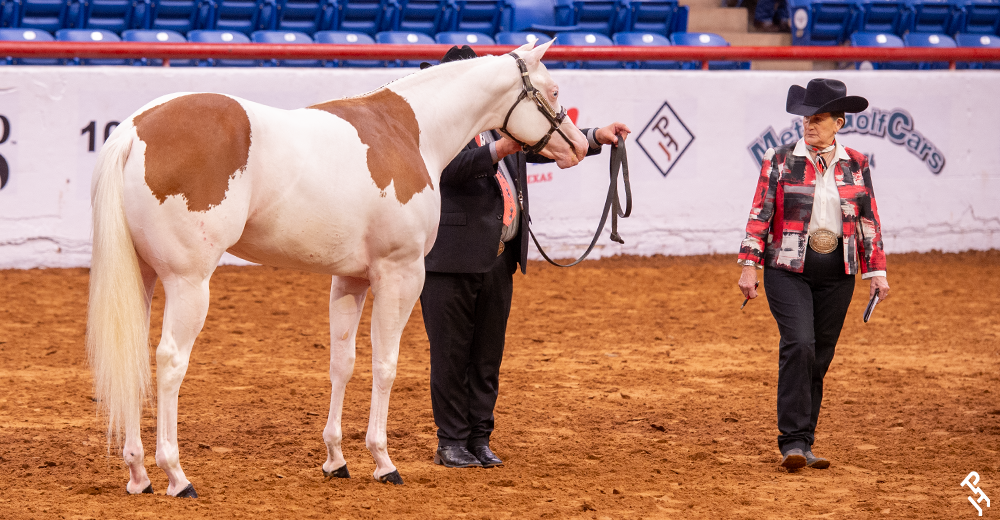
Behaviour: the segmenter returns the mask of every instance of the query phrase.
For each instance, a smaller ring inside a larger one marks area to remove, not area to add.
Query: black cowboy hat
[[[786,111],[792,114],[807,116],[830,112],[844,112],[853,113],[865,111],[869,104],[865,98],[858,96],[846,96],[847,89],[845,84],[838,80],[818,78],[810,81],[806,88],[796,85],[789,87],[786,103]]]
[[[461,48],[454,46],[448,50],[441,60],[441,63],[445,63],[459,60],[472,59],[478,57],[474,51],[467,45],[463,45]],[[422,62],[420,65],[420,69],[424,69],[433,65],[427,62]]]

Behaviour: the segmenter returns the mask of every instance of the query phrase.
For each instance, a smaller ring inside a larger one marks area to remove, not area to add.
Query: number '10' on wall
[[[88,135],[88,152],[94,152],[96,144],[97,121],[90,121],[81,131],[81,135]],[[120,124],[116,121],[109,121],[104,127],[104,141],[106,141],[115,128]]]

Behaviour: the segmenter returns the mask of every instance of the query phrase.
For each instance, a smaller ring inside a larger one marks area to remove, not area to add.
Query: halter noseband
[[[499,131],[509,137],[520,145],[525,152],[535,154],[539,153],[548,143],[553,133],[558,133],[569,145],[575,156],[576,149],[572,142],[559,128],[566,116],[566,111],[563,106],[559,113],[555,112],[538,89],[533,86],[529,78],[525,61],[514,52],[508,53],[514,58],[521,73],[522,90],[514,104],[510,108]],[[544,137],[534,145],[529,145],[513,136],[506,128],[512,113],[519,103],[526,98],[531,99],[539,110],[550,123],[550,128]]]

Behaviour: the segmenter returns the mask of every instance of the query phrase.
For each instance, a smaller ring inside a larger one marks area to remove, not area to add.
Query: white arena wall
[[[592,257],[620,254],[652,255],[735,254],[741,241],[759,168],[757,159],[770,144],[797,139],[796,117],[783,111],[787,88],[821,75],[846,81],[850,93],[868,97],[872,108],[851,120],[840,141],[872,157],[874,183],[887,252],[983,250],[1000,247],[1000,72],[826,71],[822,72],[552,71],[561,86],[561,98],[581,127],[600,126],[619,119],[635,131],[627,143],[634,199],[633,217],[619,223],[624,246],[609,241],[607,229]],[[3,67],[0,76],[0,155],[7,167],[6,183],[0,191],[0,268],[88,266],[90,254],[90,182],[92,169],[109,123],[123,120],[148,101],[160,95],[180,91],[221,92],[288,109],[371,90],[414,69],[197,69],[137,67]],[[607,191],[608,151],[570,170],[559,170],[549,165],[529,165],[533,226],[544,247],[557,257],[576,255],[586,247],[597,224]]]

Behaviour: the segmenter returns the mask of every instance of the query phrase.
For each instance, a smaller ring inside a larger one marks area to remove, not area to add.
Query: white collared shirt
[[[829,163],[825,172],[821,171],[815,159],[810,156],[804,139],[799,139],[792,155],[804,157],[811,161],[817,173],[811,217],[808,228],[810,235],[819,230],[824,230],[832,232],[839,237],[843,237],[843,226],[840,194],[837,186],[835,169],[837,164],[840,160],[851,160],[842,144],[836,142],[834,157]]]

